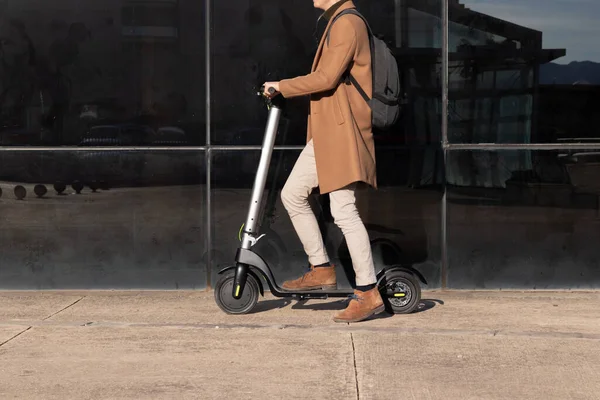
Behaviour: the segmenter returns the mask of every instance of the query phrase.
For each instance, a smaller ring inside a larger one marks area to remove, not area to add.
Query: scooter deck
[[[301,291],[295,290],[289,290],[280,288],[276,288],[276,292],[272,290],[272,294],[278,297],[298,297],[302,298],[325,299],[331,297],[348,297],[354,293],[353,289],[339,289],[317,290],[305,290]]]
[[[354,289],[341,289],[319,290],[314,290],[296,291],[288,290],[277,287],[271,293],[277,297],[288,297],[308,299],[322,299],[347,297],[354,294]],[[389,297],[401,297],[405,296],[405,293],[387,290],[385,294]]]

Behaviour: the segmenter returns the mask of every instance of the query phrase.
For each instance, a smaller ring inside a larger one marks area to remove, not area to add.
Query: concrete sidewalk
[[[262,299],[253,315],[227,316],[216,307],[211,292],[1,292],[0,300],[0,399],[230,399],[234,398],[331,399],[600,399],[600,292],[424,292],[421,312],[403,316],[386,316],[354,325],[334,324],[330,317],[345,304],[337,301],[290,302],[270,297]]]

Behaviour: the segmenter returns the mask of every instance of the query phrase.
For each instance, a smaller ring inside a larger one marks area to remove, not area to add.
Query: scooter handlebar
[[[269,108],[272,106],[279,108],[282,108],[284,105],[284,100],[281,96],[277,96],[273,97],[265,96],[265,86],[263,85],[260,89],[259,93],[256,93],[260,96],[262,96],[266,103]],[[268,93],[272,96],[276,94],[278,92],[272,87],[268,88]]]
[[[275,94],[276,90],[272,87],[271,86],[268,90],[268,93],[272,95]],[[258,94],[263,94],[265,90],[264,84],[260,89],[260,93]]]

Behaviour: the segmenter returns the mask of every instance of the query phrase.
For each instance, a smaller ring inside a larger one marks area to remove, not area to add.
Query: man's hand
[[[264,85],[264,95],[268,97],[274,97],[279,94],[279,82],[265,82]],[[275,93],[271,94],[269,93],[269,89],[272,88],[275,90]]]

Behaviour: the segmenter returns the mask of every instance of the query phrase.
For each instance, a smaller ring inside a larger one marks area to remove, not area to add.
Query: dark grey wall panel
[[[448,158],[448,180],[455,185],[449,187],[448,202],[448,234],[449,270],[448,287],[463,288],[587,289],[600,287],[600,196],[598,153],[593,151],[516,151],[451,151]]]
[[[197,152],[89,152],[19,153],[3,152],[0,156],[0,186],[3,192],[0,202],[2,221],[0,225],[0,289],[64,289],[155,288],[168,289],[205,287],[207,262],[205,240],[206,224],[205,207],[205,156]],[[13,192],[18,185],[26,190],[26,197],[19,201]],[[41,197],[36,195],[35,185],[43,185],[48,192]],[[59,182],[68,187],[60,194],[55,191],[54,185]],[[78,182],[85,185],[78,195],[73,186]]]

